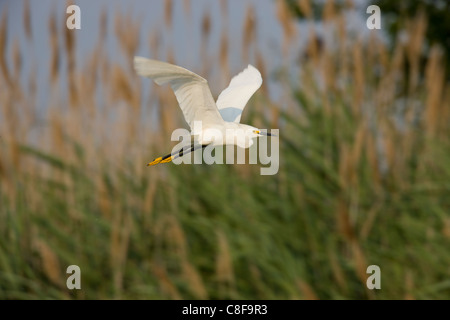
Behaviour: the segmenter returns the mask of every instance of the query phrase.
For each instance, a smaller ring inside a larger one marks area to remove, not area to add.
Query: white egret
[[[134,68],[138,74],[153,79],[156,84],[160,85],[169,84],[174,92],[185,119],[191,129],[191,135],[195,138],[189,149],[182,149],[162,157],[159,157],[146,165],[154,165],[160,163],[166,163],[195,150],[211,144],[216,146],[233,144],[243,148],[249,148],[253,143],[252,139],[264,135],[271,136],[270,133],[263,132],[259,129],[248,125],[239,123],[244,108],[251,97],[262,84],[262,78],[260,72],[251,65],[233,78],[228,86],[219,96],[216,103],[213,98],[206,79],[182,67],[159,61],[140,57],[134,57]],[[197,126],[201,123],[201,129]]]

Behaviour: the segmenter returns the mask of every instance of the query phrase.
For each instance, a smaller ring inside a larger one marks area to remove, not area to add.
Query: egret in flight
[[[191,135],[195,138],[189,148],[184,148],[163,157],[159,157],[146,165],[150,166],[160,163],[165,163],[211,144],[215,146],[226,145],[237,145],[242,148],[249,148],[253,143],[252,139],[264,135],[269,136],[273,135],[252,126],[239,123],[244,108],[251,97],[262,84],[262,78],[260,72],[254,67],[250,65],[232,79],[228,87],[222,91],[215,103],[207,82],[204,78],[182,67],[159,61],[135,56],[134,61],[135,70],[139,75],[153,79],[156,84],[160,85],[169,84],[174,92],[185,119],[191,129]],[[220,133],[218,138],[218,134],[210,134],[213,130]],[[202,125],[198,130],[198,123]]]

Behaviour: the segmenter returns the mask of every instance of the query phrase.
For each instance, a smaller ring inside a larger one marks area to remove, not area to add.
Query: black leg
[[[179,150],[171,154],[166,155],[162,157],[157,158],[153,161],[151,163],[147,164],[147,166],[151,166],[160,163],[165,163],[170,162],[174,159],[178,158],[182,156],[190,153],[200,148],[204,148],[208,145],[193,144],[188,148],[182,148]]]

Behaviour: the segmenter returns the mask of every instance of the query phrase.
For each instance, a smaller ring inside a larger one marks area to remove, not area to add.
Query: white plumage
[[[136,71],[139,75],[151,78],[159,85],[169,84],[174,92],[185,119],[191,129],[191,134],[194,135],[195,142],[191,147],[190,152],[210,144],[219,145],[234,144],[246,149],[253,144],[252,139],[262,135],[269,135],[252,126],[239,123],[243,109],[251,97],[262,84],[262,78],[260,72],[254,67],[250,65],[232,79],[228,87],[220,94],[216,103],[213,98],[206,80],[200,76],[182,67],[159,61],[135,56],[134,65]],[[187,153],[183,149],[174,153],[156,159],[147,165],[168,162]],[[197,123],[201,123],[201,131],[196,127]]]
[[[142,57],[135,57],[134,62],[135,69],[138,74],[153,79],[159,85],[170,84],[174,92],[180,107],[183,112],[185,119],[193,131],[194,121],[199,120],[213,124],[221,124],[223,120],[217,108],[206,80],[198,75],[184,68],[160,61],[147,59]]]
[[[219,111],[225,121],[234,122],[240,122],[241,115],[247,103],[251,97],[260,87],[263,81],[260,73],[256,68],[249,64],[248,67],[234,77],[232,79],[228,87],[222,91],[217,100],[216,104]]]

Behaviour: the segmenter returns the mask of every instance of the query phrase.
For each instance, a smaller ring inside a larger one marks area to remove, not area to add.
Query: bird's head
[[[262,136],[275,136],[262,130],[255,127],[249,125],[243,124],[230,123],[229,125],[232,129],[231,141],[234,141],[234,143],[243,148],[247,148],[253,145],[253,139]]]
[[[256,127],[254,131],[253,129],[253,134],[256,134],[258,138],[258,136],[277,136],[274,134],[270,133],[266,131],[261,131],[260,129],[256,129]]]
[[[251,126],[247,126],[247,134],[248,134],[250,138],[256,138],[262,136],[277,136],[275,135],[270,133],[265,130],[264,131],[260,129]]]

